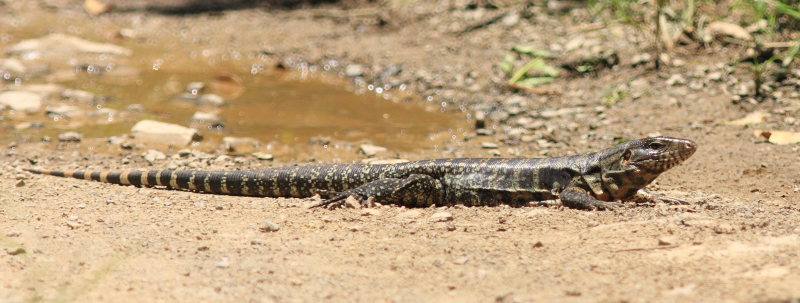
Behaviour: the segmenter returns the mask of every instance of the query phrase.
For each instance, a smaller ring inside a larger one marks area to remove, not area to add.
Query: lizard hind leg
[[[375,180],[352,189],[341,192],[337,192],[324,190],[318,190],[318,193],[327,199],[311,206],[312,208],[319,207],[337,206],[342,204],[349,197],[353,197],[364,206],[370,206],[372,200],[382,203],[400,205],[410,207],[422,207],[432,205],[444,200],[444,191],[441,182],[427,175],[417,174],[413,174],[403,178],[383,178]]]

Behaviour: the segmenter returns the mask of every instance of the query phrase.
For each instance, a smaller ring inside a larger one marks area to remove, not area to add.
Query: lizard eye
[[[660,149],[664,147],[666,145],[660,142],[652,142],[647,145],[647,148],[652,149]]]

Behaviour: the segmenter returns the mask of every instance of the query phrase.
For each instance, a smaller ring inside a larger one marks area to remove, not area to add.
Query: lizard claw
[[[309,208],[325,207],[326,208],[332,209],[340,207],[345,207],[349,206],[348,200],[353,199],[358,204],[362,207],[370,207],[373,203],[373,198],[368,198],[356,193],[350,192],[351,191],[340,192],[324,190],[320,190],[316,192],[324,197],[329,197],[326,199],[318,202],[310,206]]]
[[[661,202],[672,205],[689,205],[690,203],[686,201],[675,198],[670,197],[656,194],[652,194],[641,190],[633,197],[642,202]]]
[[[604,211],[602,210],[614,210],[619,208],[620,207],[620,203],[610,202],[596,202],[588,206],[592,210]]]

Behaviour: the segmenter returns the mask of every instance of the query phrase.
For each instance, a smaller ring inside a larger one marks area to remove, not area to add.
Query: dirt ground
[[[416,94],[458,116],[484,110],[495,134],[477,137],[473,128],[458,130],[445,148],[420,147],[419,151],[398,153],[400,158],[487,157],[481,142],[499,143],[502,156],[523,157],[566,155],[609,147],[617,140],[660,134],[696,140],[700,148],[691,159],[661,176],[647,190],[689,201],[689,205],[627,203],[614,211],[584,211],[555,207],[458,207],[411,209],[393,206],[364,209],[308,209],[308,200],[237,197],[119,186],[61,178],[33,176],[22,171],[25,167],[111,169],[164,168],[173,158],[148,163],[141,155],[143,150],[91,153],[76,144],[20,142],[3,147],[0,175],[0,246],[0,302],[315,302],[319,301],[396,302],[798,302],[800,291],[800,145],[775,145],[753,135],[753,129],[798,131],[800,100],[792,91],[761,103],[735,103],[728,87],[747,80],[742,68],[727,65],[739,50],[735,46],[681,47],[669,54],[683,61],[658,69],[627,64],[633,55],[649,51],[642,32],[620,25],[588,26],[582,14],[548,15],[529,8],[485,9],[468,1],[446,1],[394,7],[403,1],[361,4],[349,10],[331,3],[304,9],[249,7],[187,15],[175,15],[149,11],[144,3],[173,3],[169,1],[118,1],[119,11],[97,17],[86,16],[79,1],[31,1],[23,5],[7,1],[0,8],[1,15],[57,14],[55,21],[82,18],[98,25],[80,34],[100,38],[108,29],[132,27],[143,37],[182,31],[177,44],[213,32],[202,43],[244,53],[268,51],[285,61],[314,63],[329,58],[362,64],[375,74],[391,65],[403,65],[401,77]],[[495,66],[515,44],[528,43],[554,50],[579,36],[620,53],[621,65],[587,76],[564,77],[545,87],[556,94],[532,94],[507,90]],[[203,169],[247,169],[297,164],[304,160],[259,161],[249,156],[204,163]],[[638,95],[603,107],[603,90],[621,85]],[[725,125],[756,110],[771,114],[762,124],[748,127]],[[547,110],[581,108],[587,111],[548,117],[543,125],[527,127]],[[666,83],[674,74],[702,82],[701,88]],[[323,163],[336,159],[357,160],[364,157],[348,151],[348,156],[316,158]],[[726,69],[725,81],[708,81],[705,74]],[[474,26],[503,13],[502,21]],[[440,220],[440,212],[451,213],[452,220]]]

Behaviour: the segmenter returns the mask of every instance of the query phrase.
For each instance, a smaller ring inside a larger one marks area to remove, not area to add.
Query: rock
[[[82,137],[79,133],[75,132],[66,132],[58,135],[58,140],[62,142],[80,142],[82,138]]]
[[[720,21],[710,22],[706,28],[707,31],[714,37],[723,36],[727,36],[742,40],[749,41],[753,40],[753,36],[744,28],[736,24]]]
[[[484,129],[486,126],[486,116],[485,112],[481,111],[477,111],[474,115],[475,121],[475,128],[478,129]]]
[[[768,113],[755,111],[757,112],[752,112],[742,118],[729,121],[724,123],[727,125],[740,126],[744,126],[754,124],[758,124],[766,122],[766,119],[770,116]]]
[[[360,214],[362,215],[360,216],[377,216],[381,215],[382,212],[380,210],[368,208],[369,209],[363,209]]]
[[[652,55],[648,53],[642,53],[632,56],[630,64],[633,66],[643,65],[648,63],[652,61]]]
[[[219,268],[228,268],[230,265],[230,263],[229,259],[225,257],[226,258],[223,258],[218,262],[216,266]]]
[[[372,157],[378,154],[379,153],[387,152],[388,150],[387,148],[379,146],[368,144],[362,144],[359,149],[359,151],[368,157]]]
[[[22,130],[32,128],[43,128],[44,126],[45,125],[41,122],[23,122],[14,126],[14,129],[17,130]]]
[[[273,222],[269,221],[267,221],[265,225],[265,227],[261,228],[261,231],[264,232],[275,232],[279,231],[281,227],[277,224]]]
[[[199,95],[203,93],[206,87],[206,84],[202,82],[192,82],[187,85],[185,92],[194,95]]]
[[[447,212],[441,211],[443,212],[438,212],[434,214],[430,217],[431,221],[436,222],[442,222],[453,221],[454,219],[453,215],[449,212]]]
[[[10,73],[14,75],[20,75],[28,73],[28,69],[18,58],[7,58],[5,59],[0,59],[0,74],[5,73]]]
[[[40,57],[47,57],[59,54],[65,55],[86,54],[100,54],[122,56],[130,56],[133,52],[129,49],[111,44],[93,42],[76,37],[62,34],[51,34],[41,38],[24,40],[11,47],[8,51],[8,53],[20,56],[29,56],[34,55]]]
[[[498,144],[490,142],[485,142],[481,143],[481,148],[486,149],[497,149],[499,148]]]
[[[18,247],[14,248],[10,247],[8,247],[4,250],[6,250],[6,253],[12,256],[23,254],[27,253],[26,252],[26,250],[22,247]]]
[[[214,94],[202,94],[197,100],[198,105],[205,105],[220,106],[224,104],[225,102],[224,98],[218,95]]]
[[[509,13],[504,17],[502,18],[501,22],[503,26],[508,27],[512,27],[518,24],[520,20],[520,16],[518,13],[512,12],[513,13]]]
[[[251,154],[252,155],[258,159],[258,160],[271,161],[275,158],[274,157],[272,154],[261,152],[256,152]]]
[[[345,75],[349,77],[355,77],[362,76],[364,72],[364,67],[360,65],[356,64],[350,64],[352,65],[348,65],[345,69]]]
[[[63,86],[55,84],[31,84],[20,87],[20,90],[38,94],[44,99],[48,99],[57,96],[61,96],[61,95],[65,89]]]
[[[661,246],[666,246],[673,245],[677,242],[675,238],[667,236],[662,237],[658,238],[658,245]]]
[[[723,74],[724,73],[716,71],[718,72],[712,72],[707,75],[707,80],[712,81],[722,81],[723,79]]]
[[[164,153],[157,150],[150,149],[143,154],[144,159],[149,163],[152,165],[155,161],[160,160],[165,160],[167,157]]]
[[[23,91],[8,91],[0,93],[0,105],[4,105],[13,110],[27,112],[29,113],[38,111],[42,105],[42,98],[39,94]]]
[[[356,198],[352,196],[348,196],[345,200],[344,203],[344,207],[346,208],[357,209],[361,209],[363,206],[361,202]]]
[[[669,86],[671,86],[682,85],[686,83],[686,78],[682,76],[684,75],[678,74],[674,74],[667,79],[665,83]]]
[[[418,209],[411,209],[400,213],[396,215],[396,218],[403,219],[414,219],[418,218],[423,215],[423,211],[422,211]]]
[[[62,91],[61,96],[62,98],[69,99],[82,103],[92,103],[96,96],[92,93],[87,91],[72,89],[66,89]]]
[[[19,237],[21,234],[21,232],[17,231],[8,231],[6,234],[7,237]]]
[[[192,116],[192,122],[205,123],[215,125],[222,125],[222,120],[217,113],[207,112],[195,112]]]
[[[230,152],[241,152],[245,151],[252,150],[261,146],[261,142],[257,139],[246,137],[224,137],[222,141],[222,148]]]
[[[481,128],[483,129],[478,129],[476,130],[476,134],[480,136],[490,136],[494,133],[491,129]]]
[[[85,113],[79,108],[74,106],[62,104],[47,106],[46,114],[51,117],[58,116],[62,116],[72,118],[85,115]]]
[[[131,130],[133,136],[138,142],[149,144],[161,144],[175,146],[183,146],[187,145],[191,142],[203,138],[198,134],[197,130],[178,125],[151,120],[143,120],[136,123]]]

